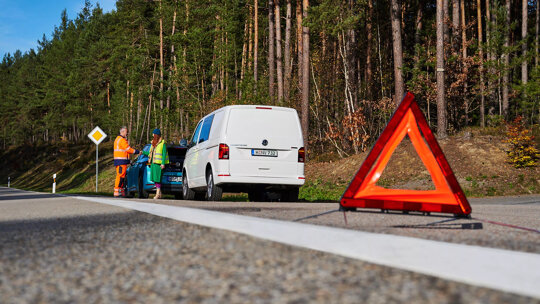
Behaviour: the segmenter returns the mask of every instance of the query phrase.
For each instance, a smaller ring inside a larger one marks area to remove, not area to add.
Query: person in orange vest
[[[124,189],[127,166],[130,162],[129,158],[130,154],[139,154],[139,150],[131,148],[128,142],[127,138],[128,130],[126,126],[122,126],[120,129],[120,135],[118,135],[114,142],[114,165],[116,169],[116,175],[114,191],[114,197],[118,197],[125,196]]]

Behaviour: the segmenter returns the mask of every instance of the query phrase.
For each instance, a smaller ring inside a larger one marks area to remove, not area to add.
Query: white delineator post
[[[52,193],[55,193],[56,187],[56,174],[53,174],[53,182],[52,189]]]
[[[88,136],[96,145],[96,185],[95,192],[98,192],[98,147],[101,142],[107,137],[107,134],[97,126],[88,134]]]
[[[8,177],[8,188],[10,188],[10,177]]]

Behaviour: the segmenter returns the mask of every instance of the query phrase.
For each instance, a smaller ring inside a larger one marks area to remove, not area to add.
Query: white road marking
[[[122,207],[184,222],[214,228],[231,231],[285,244],[326,252],[377,264],[411,271],[454,281],[528,296],[540,299],[540,254],[529,253],[419,239],[410,237],[373,233],[284,221],[252,217],[198,209],[140,202],[92,197],[76,197],[79,199]]]

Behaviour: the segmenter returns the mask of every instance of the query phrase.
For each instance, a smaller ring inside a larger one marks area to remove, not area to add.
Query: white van
[[[211,201],[220,200],[223,192],[247,192],[251,201],[260,201],[279,198],[283,201],[297,201],[299,188],[305,183],[304,168],[305,153],[301,128],[297,112],[290,108],[271,106],[237,105],[220,108],[200,120],[190,141],[183,168],[183,197],[188,200],[205,198]]]

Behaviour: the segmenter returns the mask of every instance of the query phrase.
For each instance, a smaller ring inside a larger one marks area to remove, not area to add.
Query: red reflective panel
[[[340,200],[340,205],[347,208],[370,208],[391,210],[451,213],[461,215],[467,215],[471,213],[471,207],[445,157],[426,120],[416,102],[413,94],[408,92],[390,120],[387,126],[378,139]],[[436,189],[427,191],[396,189],[387,189],[376,185],[394,151],[399,144],[408,135],[420,158],[430,174]]]

